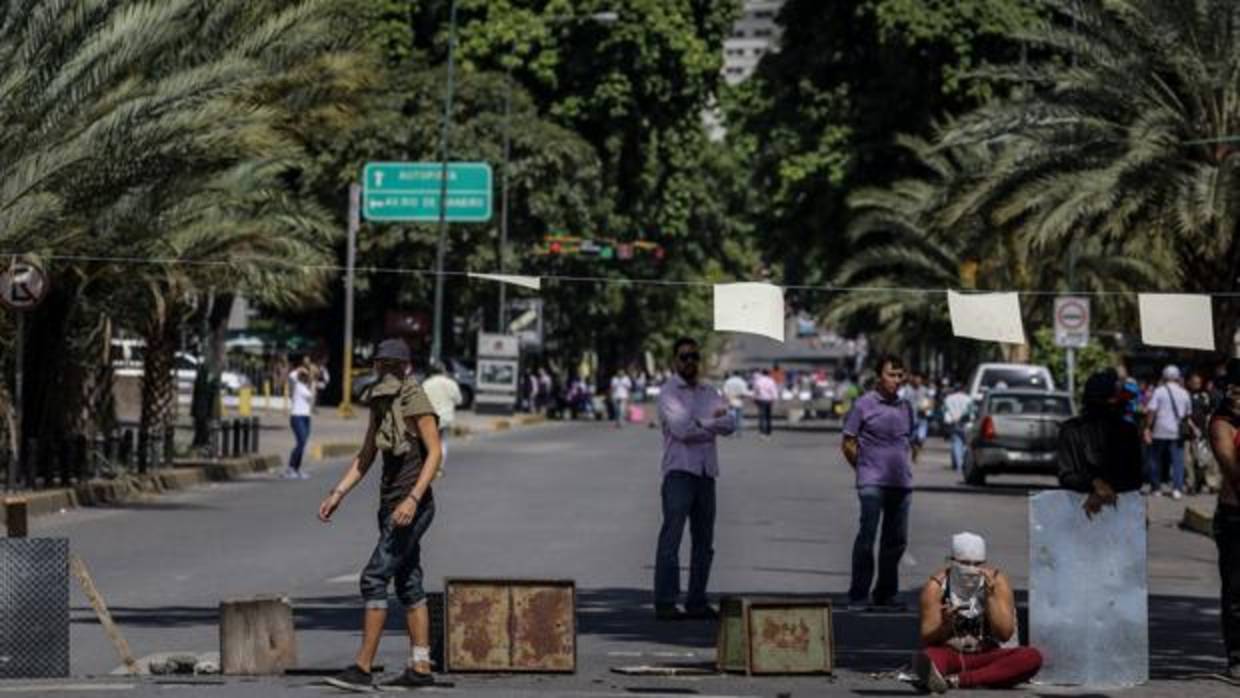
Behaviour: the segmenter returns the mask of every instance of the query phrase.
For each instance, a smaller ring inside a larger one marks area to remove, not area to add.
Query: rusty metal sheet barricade
[[[717,666],[720,671],[751,674],[831,674],[834,667],[834,640],[831,603],[828,599],[809,598],[805,599],[755,598],[733,597],[723,599],[717,645]]]
[[[576,627],[575,582],[562,580],[452,579],[445,582],[444,654],[446,669],[451,672],[523,672],[574,673],[576,668]]]
[[[69,587],[68,540],[60,538],[40,538],[10,539],[0,539],[0,629],[0,679],[66,678],[69,674]]]

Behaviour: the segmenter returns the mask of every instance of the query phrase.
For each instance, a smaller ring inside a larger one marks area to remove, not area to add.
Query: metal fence
[[[140,439],[135,428],[124,428],[90,437],[70,434],[58,439],[27,439],[17,462],[8,446],[0,446],[0,486],[7,490],[33,490],[68,487],[94,479],[114,479],[125,475],[142,474],[172,466],[176,455],[176,449],[173,430],[152,432],[148,439]],[[213,421],[208,427],[208,442],[200,452],[202,456],[212,459],[240,457],[258,452],[261,424],[257,417]]]

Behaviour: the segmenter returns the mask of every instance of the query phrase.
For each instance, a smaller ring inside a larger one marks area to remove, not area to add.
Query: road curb
[[[142,494],[159,494],[164,492],[184,490],[211,482],[241,479],[245,475],[269,471],[280,466],[279,456],[267,455],[217,461],[176,461],[177,467],[137,476],[129,476],[114,480],[94,480],[78,484],[71,488],[7,493],[7,497],[25,499],[28,517],[36,517],[76,508],[125,503]],[[0,519],[3,515],[4,505],[0,498]]]
[[[508,431],[516,427],[537,425],[548,422],[547,417],[540,415],[518,415],[508,419],[495,419],[490,426],[485,428],[479,428],[463,425],[453,425],[451,432],[453,437],[464,438],[475,435]],[[352,456],[360,451],[362,444],[356,441],[329,441],[310,444],[308,451],[310,459],[319,460]]]

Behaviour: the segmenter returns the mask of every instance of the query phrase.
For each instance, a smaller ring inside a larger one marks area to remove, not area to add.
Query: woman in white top
[[[296,443],[290,454],[284,477],[291,479],[308,479],[308,475],[301,471],[303,453],[310,434],[311,424],[311,415],[315,398],[315,389],[311,382],[310,372],[303,367],[292,372],[290,389],[291,397],[290,423]]]

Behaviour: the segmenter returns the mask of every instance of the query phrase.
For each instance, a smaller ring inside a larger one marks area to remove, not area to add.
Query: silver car
[[[1059,426],[1074,415],[1073,401],[1068,393],[1037,390],[1003,390],[989,390],[982,398],[968,434],[968,448],[964,465],[964,478],[968,484],[982,486],[989,475],[1005,473],[1054,475],[1057,471],[1056,457]]]

